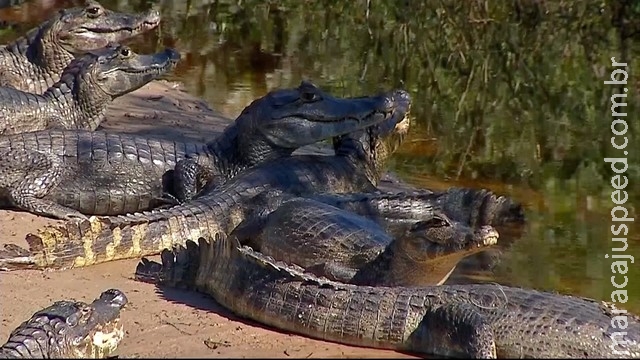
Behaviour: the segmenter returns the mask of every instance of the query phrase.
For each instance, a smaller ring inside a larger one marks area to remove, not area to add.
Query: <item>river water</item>
[[[189,92],[205,99],[212,107],[233,118],[250,102],[273,88],[296,86],[301,79],[309,79],[337,95],[359,95],[400,86],[412,92],[414,122],[409,138],[392,161],[391,170],[413,185],[437,189],[458,186],[483,187],[514,198],[526,205],[528,222],[522,236],[502,245],[503,257],[495,271],[477,279],[575,294],[611,301],[611,260],[605,257],[615,245],[611,239],[611,171],[603,158],[623,156],[609,145],[611,115],[609,99],[615,87],[602,84],[611,71],[611,57],[628,62],[629,164],[628,201],[624,205],[634,218],[639,201],[640,143],[637,139],[640,78],[637,43],[640,37],[640,7],[609,8],[600,1],[573,2],[546,2],[516,1],[509,3],[438,1],[424,2],[360,0],[337,5],[330,1],[102,1],[106,7],[123,11],[140,11],[156,5],[161,11],[164,19],[159,29],[129,42],[136,52],[152,52],[166,46],[178,48],[184,58],[170,79],[182,81]],[[47,17],[57,9],[80,4],[72,1],[38,0],[0,10],[0,42],[12,40]],[[636,264],[630,264],[626,287],[629,302],[618,305],[640,313],[640,273]],[[625,255],[640,257],[640,228],[630,221]]]

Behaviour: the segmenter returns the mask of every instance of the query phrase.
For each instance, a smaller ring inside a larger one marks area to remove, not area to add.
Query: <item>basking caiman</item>
[[[182,178],[200,179],[207,178],[217,185],[238,174],[241,170],[259,163],[288,155],[299,147],[374,125],[390,117],[403,100],[403,92],[392,92],[369,97],[347,98],[335,98],[308,82],[302,82],[298,88],[275,90],[250,104],[222,134],[207,144],[183,143],[102,132],[74,131],[43,131],[9,136],[0,139],[0,196],[4,194],[13,205],[32,212],[64,219],[73,218],[84,218],[84,214],[115,215],[148,210],[160,204],[164,192],[171,192],[173,167],[187,155],[198,158],[199,163],[210,163],[206,171],[199,168],[183,169]]]
[[[474,358],[636,358],[640,356],[640,318],[605,302],[565,295],[493,284],[448,285],[417,287],[371,287],[351,285],[335,282],[305,273],[304,269],[275,261],[248,247],[239,248],[238,242],[219,233],[213,242],[199,238],[199,244],[188,241],[185,247],[162,251],[163,265],[147,261],[139,263],[136,273],[145,280],[155,273],[161,284],[191,288],[210,295],[220,304],[240,316],[289,332],[345,344],[443,356]]]
[[[90,304],[74,301],[57,301],[50,306],[35,313],[31,318],[20,325],[11,333],[7,342],[0,347],[0,359],[53,358],[105,358],[114,352],[124,336],[124,331],[120,321],[120,313],[122,309],[128,302],[127,297],[119,290],[111,289],[104,292]]]
[[[374,220],[379,224],[384,227],[385,231],[394,236],[401,234],[414,223],[423,219],[433,206],[437,206],[451,220],[475,229],[488,225],[494,226],[523,224],[525,220],[524,212],[521,204],[506,196],[499,196],[485,189],[451,187],[444,191],[417,190],[408,192],[394,193],[371,192],[366,193],[322,194],[313,195],[313,199],[340,209],[346,210]],[[275,207],[278,203],[270,203],[270,207]]]
[[[130,14],[114,12],[103,8],[98,2],[89,0],[84,7],[60,10],[57,14],[36,28],[32,29],[24,36],[7,45],[0,47],[0,86],[10,87],[30,93],[41,94],[58,82],[63,71],[76,56],[85,52],[102,48],[111,42],[120,42],[156,27],[160,21],[160,14],[155,9],[143,14]]]
[[[171,70],[180,59],[180,54],[171,48],[159,53],[150,55],[138,55],[126,46],[113,44],[85,55],[72,61],[64,71],[59,81],[41,95],[25,92],[8,87],[0,88],[0,134],[4,135],[55,128],[64,129],[82,129],[95,130],[104,118],[108,105],[116,98],[139,88]]]
[[[423,209],[421,220],[412,224],[406,232],[394,238],[375,222],[369,218],[357,215],[352,212],[339,209],[311,198],[293,198],[278,205],[276,209],[265,216],[250,216],[231,233],[254,249],[286,263],[298,265],[317,276],[323,276],[332,280],[360,285],[383,286],[410,286],[442,284],[453,270],[459,260],[497,242],[498,234],[494,228],[488,225],[475,229],[451,220],[439,208]]]
[[[229,233],[244,219],[245,214],[252,211],[252,198],[270,189],[286,191],[294,195],[331,191],[339,192],[360,191],[364,188],[376,188],[369,182],[367,174],[377,174],[372,165],[383,160],[395,149],[391,144],[398,144],[397,138],[406,133],[408,120],[403,121],[410,105],[409,94],[398,90],[394,95],[395,109],[389,119],[368,129],[357,138],[346,137],[334,156],[306,155],[288,157],[266,162],[247,169],[216,189],[184,204],[167,209],[160,209],[128,215],[92,218],[88,221],[67,223],[43,228],[35,235],[31,234],[26,237],[32,253],[11,250],[0,254],[0,268],[9,269],[36,267],[41,268],[60,268],[79,267],[113,260],[159,253],[162,249],[169,248],[175,243],[184,243],[185,239],[196,239],[201,236],[209,237],[219,232]],[[370,146],[376,150],[366,151]]]

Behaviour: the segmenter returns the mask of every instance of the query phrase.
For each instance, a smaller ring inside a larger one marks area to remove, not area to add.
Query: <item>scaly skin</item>
[[[7,8],[15,6],[22,4],[25,0],[1,0],[0,3],[0,9],[5,8]]]
[[[284,262],[301,266],[317,276],[327,277],[332,280],[360,285],[383,286],[414,286],[440,284],[444,282],[459,260],[497,242],[498,234],[494,228],[487,225],[475,230],[457,222],[452,221],[438,208],[423,209],[421,220],[411,225],[407,231],[396,238],[391,236],[372,220],[312,199],[296,198],[284,202],[264,217],[251,216],[231,233],[257,251]]]
[[[257,103],[266,101],[256,100],[241,113],[240,118],[246,118],[244,126],[229,129],[220,137],[230,139],[228,143],[232,145],[234,157],[242,158],[243,166],[238,168],[228,164],[228,159],[200,154],[190,154],[175,166],[175,194],[178,201],[185,202],[195,197],[200,191],[209,192],[244,169],[266,161],[288,156],[297,149],[303,146],[327,139],[346,135],[378,124],[392,116],[398,107],[409,106],[402,104],[407,93],[403,91],[394,91],[370,97],[344,98],[336,98],[323,91],[310,82],[303,81],[298,88],[273,92],[267,97],[270,108],[258,116],[249,117]]]
[[[11,204],[35,213],[61,218],[84,218],[83,214],[96,215],[114,215],[150,210],[163,202],[163,193],[173,191],[173,167],[188,156],[206,159],[208,166],[206,172],[208,183],[221,184],[244,169],[259,163],[290,155],[296,148],[374,125],[389,117],[394,109],[394,93],[368,97],[348,98],[335,98],[304,81],[298,88],[276,90],[255,101],[217,138],[206,144],[191,144],[149,139],[137,136],[85,131],[45,131],[15,135],[0,139],[0,189]],[[175,175],[183,175],[178,180],[203,178],[201,169],[194,168],[192,172],[183,168],[175,170]]]
[[[31,252],[7,250],[0,254],[0,267],[7,270],[23,268],[64,268],[85,266],[108,261],[156,254],[174,244],[182,244],[187,239],[208,238],[219,232],[228,233],[236,227],[252,209],[253,197],[271,189],[286,191],[294,195],[331,191],[337,192],[361,191],[375,188],[368,179],[378,161],[385,161],[398,143],[397,138],[401,138],[407,133],[409,120],[405,118],[410,102],[408,93],[399,91],[394,94],[395,110],[388,119],[362,133],[358,132],[341,139],[335,156],[294,156],[267,162],[246,170],[220,187],[180,206],[121,216],[98,218],[93,216],[89,221],[68,223],[43,228],[35,235],[31,234],[27,236]],[[364,152],[364,146],[376,148],[376,152]],[[390,147],[388,140],[395,145]]]
[[[434,192],[426,190],[398,193],[379,193],[327,194],[314,195],[313,199],[369,218],[377,222],[389,233],[395,236],[399,236],[416,221],[422,220],[425,214],[429,214],[434,206],[438,207],[452,220],[470,227],[476,229],[486,225],[497,226],[509,224],[522,224],[525,220],[524,210],[520,204],[505,196],[499,196],[485,189],[477,189],[453,187],[443,191]]]
[[[510,357],[551,358],[637,358],[640,354],[640,319],[636,316],[614,308],[612,304],[588,299],[495,284],[449,285],[418,287],[371,287],[342,284],[308,274],[301,268],[278,262],[247,247],[238,248],[238,241],[218,235],[214,241],[199,240],[199,245],[188,241],[186,246],[162,252],[163,265],[143,259],[136,271],[137,279],[157,281],[164,285],[192,288],[211,296],[220,304],[239,316],[286,331],[319,339],[352,345],[445,356],[480,358]],[[614,316],[625,315],[629,325],[623,331],[613,323]],[[620,330],[626,334],[613,335]]]
[[[85,7],[60,10],[57,14],[36,28],[32,29],[24,36],[5,46],[0,47],[0,86],[13,88],[35,94],[42,94],[49,88],[58,82],[64,69],[69,65],[76,55],[105,47],[109,43],[122,41],[154,28],[160,23],[160,13],[154,10],[141,14],[130,14],[114,12],[103,8],[97,1],[87,1]]]
[[[172,70],[180,58],[179,53],[171,49],[152,55],[138,55],[127,47],[114,44],[74,60],[65,70],[59,81],[41,95],[29,93],[6,87],[0,89],[0,134],[4,135],[55,128],[64,129],[96,129],[104,117],[107,107],[114,99],[137,89]]]
[[[123,328],[120,322],[120,312],[128,301],[124,293],[115,289],[111,289],[102,293],[100,297],[89,304],[73,301],[57,301],[50,306],[37,312],[28,320],[23,323],[11,333],[7,342],[0,347],[0,359],[53,358],[105,358],[114,352],[124,336]]]

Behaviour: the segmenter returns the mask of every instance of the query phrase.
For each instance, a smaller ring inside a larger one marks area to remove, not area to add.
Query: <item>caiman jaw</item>
[[[119,319],[121,311],[128,301],[124,293],[116,289],[111,289],[102,293],[100,297],[89,304],[83,302],[66,300],[56,302],[50,306],[37,312],[29,319],[12,332],[8,341],[3,347],[3,351],[22,353],[26,350],[33,358],[103,358],[114,352],[124,336],[124,331]]]
[[[90,32],[98,34],[116,34],[115,39],[125,39],[133,35],[147,31],[155,28],[160,24],[161,18],[160,13],[156,10],[152,10],[141,20],[137,22],[134,26],[129,26],[125,25],[118,27],[102,27],[98,26],[94,27],[88,26],[82,26],[81,29],[87,32]]]

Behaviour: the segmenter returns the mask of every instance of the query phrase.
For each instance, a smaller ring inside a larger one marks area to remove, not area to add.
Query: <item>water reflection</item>
[[[632,96],[628,97],[628,113],[637,114],[640,82],[637,41],[640,37],[640,8],[612,3],[612,8],[600,1],[570,2],[540,2],[517,0],[506,3],[484,1],[468,2],[445,1],[416,3],[403,1],[362,0],[338,4],[328,1],[133,1],[102,1],[108,7],[125,11],[140,11],[157,5],[165,17],[158,31],[131,41],[136,51],[151,52],[165,46],[177,47],[185,56],[172,77],[183,82],[191,93],[200,96],[222,112],[234,118],[249,102],[276,87],[293,86],[306,77],[338,95],[354,95],[400,86],[410,90],[415,101],[413,112],[417,121],[409,140],[393,160],[393,169],[406,180],[425,187],[443,189],[453,185],[483,187],[515,197],[527,205],[529,222],[524,235],[504,249],[502,261],[487,280],[564,291],[602,299],[610,298],[610,261],[603,256],[610,251],[610,172],[601,159],[615,155],[603,133],[608,135],[611,115],[607,103],[611,90],[602,85],[602,77],[609,72],[610,56],[630,63]],[[78,4],[82,1],[38,0],[0,11],[0,41],[8,41],[46,18],[55,9]],[[634,140],[640,126],[638,117],[630,116],[630,203],[637,205],[640,195],[637,185],[640,171],[640,141]],[[630,270],[628,307],[640,312],[640,276],[637,265]],[[629,229],[629,254],[640,256],[640,229],[636,226]]]

